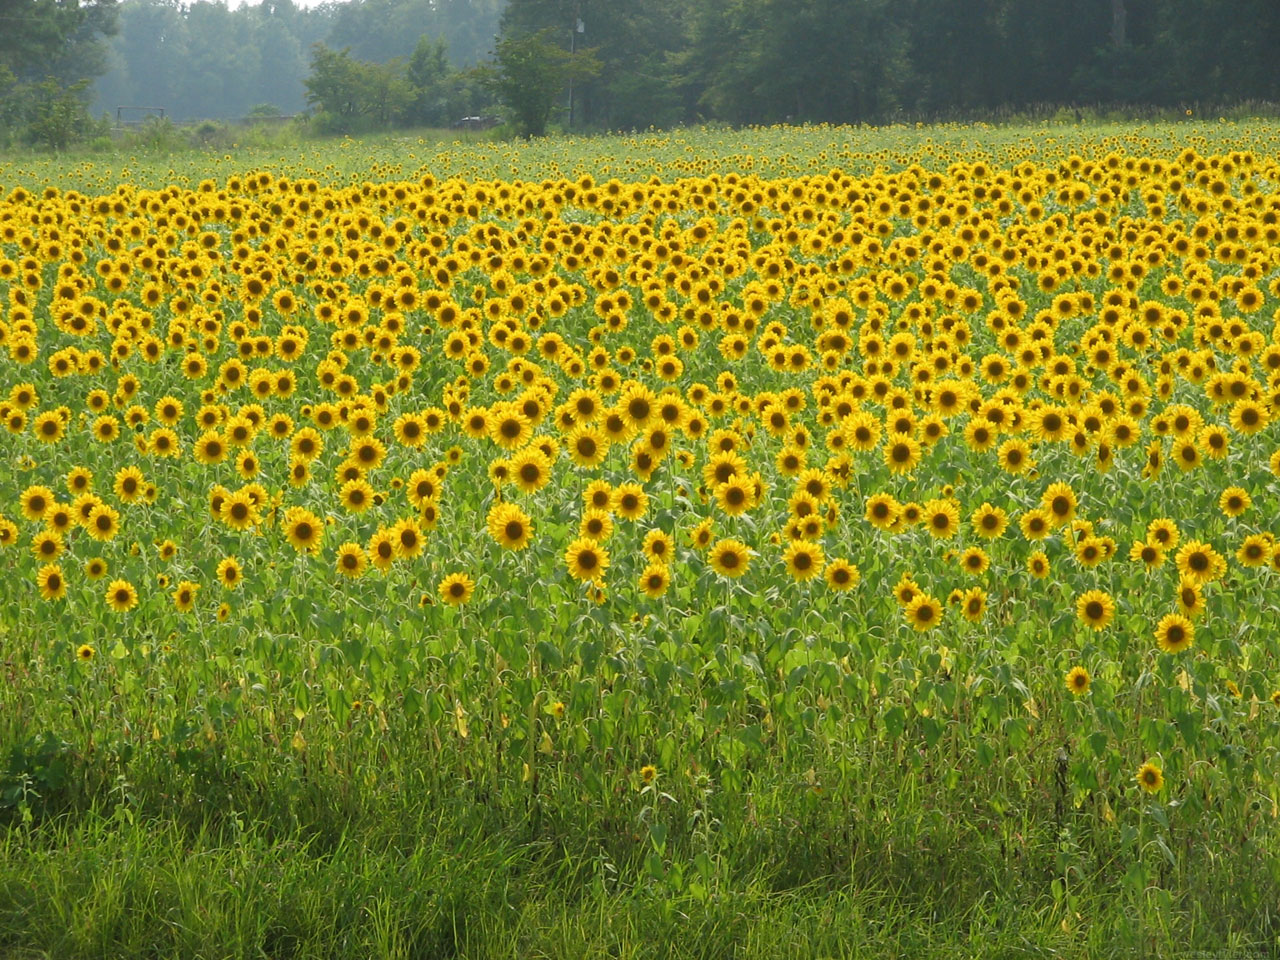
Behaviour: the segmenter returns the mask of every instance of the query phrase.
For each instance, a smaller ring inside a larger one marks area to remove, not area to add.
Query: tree
[[[306,81],[308,103],[318,107],[321,113],[320,128],[326,132],[348,132],[386,127],[401,120],[412,101],[412,91],[403,61],[398,58],[386,64],[371,63],[354,59],[348,50],[334,51],[322,44],[313,46],[311,74]]]
[[[61,150],[88,129],[87,94],[88,82],[106,69],[106,50],[101,39],[115,31],[116,0],[0,0],[0,135],[25,123],[27,138]],[[39,123],[39,134],[28,124]]]
[[[484,69],[481,75],[484,81],[511,113],[521,135],[527,138],[544,135],[559,96],[569,82],[588,79],[600,73],[601,65],[591,51],[579,51],[572,54],[552,42],[552,31],[544,30],[534,34],[509,36],[500,40],[494,52],[494,64]]]
[[[447,46],[443,38],[433,40],[424,34],[420,38],[408,62],[407,77],[412,93],[412,100],[407,111],[411,122],[424,125],[444,125],[449,121],[450,90],[453,74],[448,61]]]

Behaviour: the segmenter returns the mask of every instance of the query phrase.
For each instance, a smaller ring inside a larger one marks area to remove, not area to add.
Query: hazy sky
[[[233,9],[247,5],[256,5],[262,0],[225,0],[228,7]],[[309,8],[317,6],[326,0],[293,0],[295,6]]]

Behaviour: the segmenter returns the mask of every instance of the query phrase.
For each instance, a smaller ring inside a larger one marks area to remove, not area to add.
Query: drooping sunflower
[[[1113,599],[1106,592],[1094,589],[1085,592],[1078,597],[1076,606],[1078,618],[1095,630],[1101,630],[1110,622],[1115,612],[1115,605]]]
[[[736,539],[721,539],[712,546],[708,556],[708,561],[717,574],[731,578],[740,577],[746,573],[750,564],[750,552],[747,545]]]
[[[607,550],[597,542],[580,536],[569,544],[564,555],[565,562],[572,577],[582,581],[590,581],[602,578],[609,565],[610,560]]]

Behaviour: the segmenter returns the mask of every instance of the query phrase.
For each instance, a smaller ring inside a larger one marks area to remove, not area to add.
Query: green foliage
[[[590,79],[600,72],[601,64],[591,51],[579,51],[572,54],[552,42],[552,31],[548,29],[533,34],[505,36],[497,45],[494,65],[481,74],[482,82],[493,91],[512,115],[519,133],[526,138],[544,135],[559,97],[569,83]]]

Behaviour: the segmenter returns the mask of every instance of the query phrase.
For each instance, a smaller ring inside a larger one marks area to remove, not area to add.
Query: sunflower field
[[[0,644],[6,681],[0,694],[0,947],[72,956],[702,956],[982,954],[1163,956],[1186,945],[1270,957],[1280,938],[1280,425],[1280,128],[1258,126],[992,139],[969,127],[882,133],[829,128],[664,135],[572,144],[436,149],[358,164],[351,141],[318,156],[149,174],[5,167],[0,197]]]

